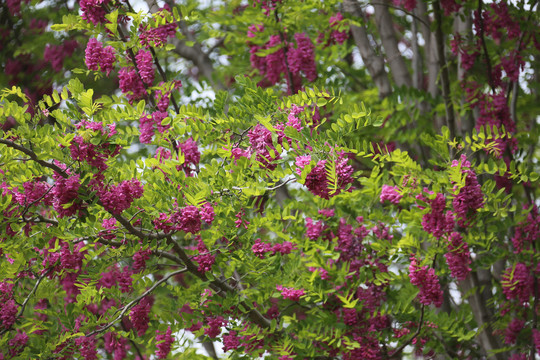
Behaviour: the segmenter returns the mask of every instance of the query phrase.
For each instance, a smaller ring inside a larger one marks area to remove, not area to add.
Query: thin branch
[[[39,159],[36,153],[29,149],[23,146],[17,144],[12,141],[5,139],[0,139],[0,143],[24,153],[30,157],[30,159],[36,162],[44,167],[51,169],[58,173],[61,177],[67,178],[68,176],[63,169],[56,165]]]
[[[536,331],[538,324],[538,315],[536,309],[538,309],[538,277],[535,277],[533,288],[534,294],[535,294],[534,299],[534,303],[532,308],[533,310],[533,318],[532,329]],[[536,349],[536,345],[533,336],[531,340],[530,358],[534,360]]]
[[[390,353],[389,358],[393,358],[398,355],[403,351],[405,347],[412,343],[413,340],[418,336],[422,329],[424,318],[424,313],[425,307],[426,306],[422,305],[421,310],[421,314],[417,329],[416,331],[411,338],[404,343],[391,354]]]
[[[52,269],[47,269],[38,279],[34,285],[30,292],[24,300],[18,313],[16,316],[16,320],[22,316],[29,301],[32,296],[37,290],[40,284],[43,280],[49,273]],[[1,331],[0,332],[0,336],[6,332],[10,330],[7,328]]]
[[[96,334],[101,333],[105,331],[111,327],[117,322],[122,319],[125,314],[129,310],[135,305],[142,299],[148,295],[159,286],[165,282],[170,278],[174,276],[188,271],[187,267],[173,272],[169,274],[157,282],[142,294],[123,307],[121,313],[113,321],[109,323],[105,326],[99,329],[97,329],[84,336],[89,337]]]
[[[173,249],[184,263],[187,269],[193,274],[202,280],[207,281],[209,280],[206,274],[199,271],[197,266],[190,259],[185,252],[172,237],[168,236],[167,239],[168,243],[172,245]],[[243,300],[238,304],[246,311],[249,318],[253,322],[263,328],[270,328],[271,322],[267,319],[257,310],[248,305]],[[210,285],[219,295],[223,296],[227,293],[236,293],[234,288],[225,282],[218,279],[210,280]]]

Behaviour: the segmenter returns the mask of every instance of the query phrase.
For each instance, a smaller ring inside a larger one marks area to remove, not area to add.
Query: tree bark
[[[371,46],[365,27],[351,26],[351,30],[355,43],[359,50],[363,61],[368,71],[379,91],[379,97],[383,98],[389,95],[392,91],[389,79],[384,66],[384,59],[380,56],[377,55]],[[345,11],[358,18],[364,18],[363,13],[355,0],[345,0],[343,3]]]
[[[388,0],[383,0],[382,3],[378,2],[373,4],[375,11],[375,20],[376,24],[386,56],[394,81],[398,87],[412,87],[412,82],[410,74],[404,59],[399,50],[397,38],[394,29],[394,25],[389,10],[389,6],[390,4]]]

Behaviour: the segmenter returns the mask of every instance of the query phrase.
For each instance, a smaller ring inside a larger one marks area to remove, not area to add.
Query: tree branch
[[[423,304],[421,307],[421,314],[417,329],[415,333],[404,343],[399,347],[391,354],[389,356],[390,359],[393,358],[401,353],[405,347],[409,345],[419,334],[422,328],[424,319],[425,306]]]
[[[142,299],[148,295],[159,286],[170,278],[176,275],[186,272],[188,269],[184,268],[173,272],[169,274],[157,282],[151,287],[142,294],[123,307],[121,313],[113,321],[109,323],[105,326],[99,329],[97,329],[83,336],[89,337],[96,334],[101,333],[105,331],[111,327],[117,322],[122,319],[126,312],[130,309]]]
[[[24,300],[22,304],[21,303],[21,308],[16,316],[16,320],[17,320],[22,316],[29,301],[32,296],[37,290],[40,284],[43,280],[49,273],[52,269],[47,269],[38,279],[34,285],[30,292]],[[0,331],[0,336],[10,330],[11,329],[7,328]]]
[[[208,277],[203,273],[198,270],[198,268],[191,260],[184,251],[173,238],[169,236],[167,239],[168,243],[173,245],[173,249],[184,263],[188,271],[204,281],[209,281]],[[247,313],[250,320],[256,324],[263,328],[270,328],[270,321],[264,317],[261,313],[247,304],[243,301],[239,302],[239,304]],[[221,295],[225,295],[222,293],[236,293],[235,289],[225,282],[218,279],[210,280],[211,287]]]
[[[394,30],[394,24],[388,9],[390,5],[388,0],[386,0],[382,3],[374,3],[375,15],[376,25],[381,38],[381,42],[387,57],[388,65],[389,65],[395,82],[398,87],[404,86],[407,87],[411,87],[412,83],[408,68],[400,51],[399,51],[397,39]]]
[[[442,30],[442,14],[439,2],[439,0],[435,0],[433,4],[436,23],[436,42],[439,64],[442,73],[441,75],[442,89],[446,113],[446,120],[450,133],[451,141],[456,137],[456,128],[453,105],[450,94],[449,76],[444,51],[444,38]],[[451,158],[453,158],[453,149],[450,149]]]
[[[368,71],[379,91],[379,98],[384,98],[390,94],[392,90],[388,76],[384,68],[384,59],[381,57],[376,55],[370,44],[365,27],[351,26],[351,30],[355,43],[359,50],[363,61]],[[358,18],[363,18],[363,13],[358,3],[354,0],[344,0],[343,5],[346,12]]]
[[[23,146],[19,145],[12,141],[5,139],[0,139],[0,143],[24,153],[30,157],[30,159],[44,167],[51,169],[56,172],[62,177],[67,178],[68,176],[63,169],[56,165],[39,159],[36,153],[29,149]]]

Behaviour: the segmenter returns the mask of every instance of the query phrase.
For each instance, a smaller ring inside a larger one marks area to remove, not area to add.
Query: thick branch
[[[441,70],[441,77],[443,97],[445,102],[446,120],[450,133],[450,139],[453,140],[456,135],[456,128],[453,105],[450,95],[450,89],[448,68],[446,63],[444,51],[444,38],[442,30],[442,13],[439,2],[438,0],[433,2],[434,11],[436,22],[436,43],[439,62],[439,66]]]
[[[377,27],[386,56],[389,65],[396,85],[400,87],[402,86],[411,87],[412,83],[410,74],[404,59],[399,50],[398,43],[394,30],[394,24],[389,11],[389,4],[388,0],[384,0],[382,4],[378,3],[374,3],[373,6],[375,10],[375,19]]]

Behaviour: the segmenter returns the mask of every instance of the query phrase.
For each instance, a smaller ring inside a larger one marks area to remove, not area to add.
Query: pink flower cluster
[[[226,352],[230,350],[234,350],[238,349],[241,345],[236,331],[231,331],[226,335],[222,336],[223,342],[223,351]]]
[[[43,56],[43,60],[48,61],[51,65],[53,71],[58,72],[62,71],[63,66],[63,62],[65,58],[71,56],[75,50],[78,46],[78,42],[74,40],[67,40],[61,45],[47,44],[44,50]]]
[[[199,237],[197,249],[200,255],[195,256],[194,259],[198,264],[198,272],[204,273],[210,271],[212,267],[215,262],[215,256],[211,254],[201,238]]]
[[[169,326],[166,332],[162,334],[156,329],[156,344],[157,350],[156,355],[158,359],[166,359],[171,350],[171,346],[175,339],[172,335],[171,327]]]
[[[431,208],[431,211],[423,216],[422,223],[423,229],[437,238],[441,237],[445,234],[450,233],[454,227],[454,218],[451,211],[444,212],[446,205],[446,197],[441,193],[437,193],[434,199],[428,198],[422,194],[419,195],[415,198],[429,204]],[[424,188],[424,192],[430,194],[434,194],[426,188]]]
[[[75,343],[77,346],[81,355],[84,360],[98,360],[97,354],[96,345],[97,342],[94,336],[89,337],[83,336],[75,339]]]
[[[319,221],[315,222],[310,217],[306,218],[306,234],[311,240],[315,240],[319,238],[322,234],[326,227],[323,221]]]
[[[434,269],[427,266],[420,267],[415,256],[411,254],[411,263],[409,267],[409,275],[411,284],[417,286],[420,290],[417,298],[421,304],[428,306],[433,303],[437,307],[441,307],[443,300],[443,293],[440,286],[439,280]]]
[[[303,296],[305,293],[303,289],[295,290],[297,289],[285,287],[281,285],[276,285],[276,289],[281,292],[281,296],[282,295],[284,299],[289,299],[293,301],[299,301],[301,296]]]
[[[18,312],[18,306],[15,302],[13,295],[13,284],[5,282],[0,282],[0,329],[10,329],[16,321],[16,317]]]
[[[58,213],[60,218],[74,215],[78,210],[82,209],[81,201],[77,200],[78,196],[78,190],[80,186],[80,176],[76,175],[65,178],[56,173],[52,174],[55,181],[54,189],[52,190],[53,198],[53,207]]]
[[[380,202],[383,203],[388,200],[390,202],[394,204],[399,204],[400,201],[403,195],[399,193],[399,189],[397,186],[383,185],[382,188],[380,198]]]
[[[516,265],[508,268],[505,271],[502,275],[502,286],[503,292],[508,300],[517,299],[519,302],[524,303],[528,302],[533,291],[534,279],[526,265],[522,263],[517,263]]]
[[[82,162],[86,162],[90,165],[96,168],[101,172],[108,168],[106,161],[110,158],[115,156],[120,153],[121,147],[119,146],[112,146],[113,150],[108,142],[97,145],[92,144],[90,141],[85,141],[83,137],[77,134],[73,139],[70,145],[70,152],[73,159]]]
[[[305,181],[305,185],[313,194],[325,199],[335,196],[345,189],[346,186],[353,182],[352,174],[354,170],[351,165],[347,165],[347,159],[343,154],[339,154],[338,158],[336,161],[336,170],[337,190],[331,194],[330,186],[331,186],[328,180],[326,168],[327,160],[320,160],[307,176]],[[311,162],[311,155],[298,156],[294,164],[297,166],[296,173],[300,176],[305,166]]]
[[[516,318],[514,318],[508,325],[505,331],[505,341],[504,339],[505,344],[515,344],[517,340],[517,337],[523,328],[526,322],[522,319]]]
[[[274,244],[264,242],[259,238],[255,240],[253,247],[252,245],[252,250],[255,255],[260,258],[264,260],[266,253],[272,252],[271,256],[277,254],[275,253],[280,253],[281,255],[290,254],[292,250],[296,248],[296,247],[293,243],[286,241],[282,243],[278,243]]]
[[[213,221],[215,216],[213,206],[206,202],[200,209],[192,205],[187,206],[175,212],[171,215],[161,213],[158,219],[153,220],[156,229],[162,230],[165,232],[169,232],[173,230],[195,234],[199,232],[201,228],[203,220],[210,225]]]
[[[137,72],[134,68],[121,68],[118,75],[120,88],[123,94],[125,94],[130,104],[137,100],[141,99],[146,96],[146,90],[140,77]]]
[[[483,16],[483,24],[485,33],[489,35],[494,39],[500,41],[505,35],[510,39],[517,39],[521,34],[521,30],[518,22],[513,19],[509,11],[507,2],[503,1],[494,2],[489,5],[489,9],[484,10],[481,15],[477,11],[474,14],[474,24],[476,33],[480,32],[481,25],[480,20],[480,16]]]
[[[94,38],[91,38],[88,43],[85,52],[85,63],[89,70],[93,70],[95,71],[100,70],[107,73],[107,77],[114,68],[114,63],[116,60],[114,47],[108,46],[104,48],[101,42]]]
[[[208,325],[209,326],[204,329],[204,334],[208,336],[210,338],[215,338],[220,335],[222,327],[227,324],[227,322],[222,316],[218,316],[216,317],[207,317],[206,321]]]
[[[125,210],[129,208],[134,200],[143,196],[144,189],[141,183],[136,178],[128,181],[123,181],[117,185],[103,187],[98,190],[98,195],[105,209],[114,214],[120,214]]]
[[[151,299],[147,296],[140,300],[140,302],[131,309],[130,314],[130,319],[134,329],[137,331],[137,335],[140,337],[144,335],[149,326],[149,314],[151,310],[153,303]]]
[[[110,0],[80,0],[79,5],[80,3],[80,8],[82,12],[82,18],[88,22],[94,25],[98,25],[100,23],[105,23],[106,21],[105,15],[106,13],[105,9],[103,5],[106,5]]]
[[[515,253],[519,253],[525,249],[528,249],[533,246],[538,239],[540,239],[540,217],[537,205],[535,205],[527,216],[527,220],[515,227],[515,232],[512,241],[515,250],[514,251]]]
[[[289,68],[293,75],[298,75],[301,71],[309,82],[313,82],[317,77],[317,70],[316,70],[314,46],[309,37],[307,37],[305,33],[296,33],[294,36],[297,46],[296,48],[291,45],[288,47],[287,57]]]
[[[140,49],[136,56],[136,60],[137,68],[139,72],[141,78],[146,85],[152,85],[154,81],[154,77],[155,75],[153,67],[153,58],[151,52],[143,49]]]
[[[27,334],[24,332],[19,331],[18,329],[16,334],[13,338],[8,341],[9,351],[10,356],[14,358],[21,353],[26,346],[27,343],[29,338]]]
[[[411,12],[416,8],[416,0],[393,0],[393,4],[396,6],[398,6],[403,7],[406,11]]]
[[[23,184],[23,191],[22,193],[13,188],[10,192],[17,203],[22,206],[38,205],[42,203],[46,205],[51,205],[52,201],[51,186],[45,182],[41,181],[28,181]]]
[[[457,167],[461,162],[462,173],[466,175],[465,185],[459,189],[459,193],[454,197],[453,202],[454,212],[456,216],[459,226],[464,227],[469,226],[477,210],[484,206],[484,197],[481,188],[474,171],[470,169],[470,162],[466,160],[465,154],[461,156],[461,161],[454,160],[451,167]]]
[[[133,258],[133,263],[132,268],[134,272],[140,272],[146,268],[146,261],[150,259],[150,255],[152,254],[152,251],[149,247],[148,249],[142,249],[138,251],[133,255],[132,260]]]
[[[162,47],[167,43],[167,39],[176,35],[177,28],[177,24],[174,22],[163,24],[163,19],[158,19],[164,17],[168,11],[163,9],[162,12],[155,14],[156,18],[156,22],[162,24],[155,27],[151,27],[150,28],[148,24],[144,25],[142,23],[139,27],[139,36],[140,44],[147,48],[152,47]]]
[[[288,85],[296,90],[298,90],[300,81],[300,73],[302,72],[309,81],[314,81],[317,76],[315,57],[314,46],[310,38],[303,33],[298,33],[294,35],[296,43],[296,47],[291,43],[283,43],[279,35],[272,35],[269,40],[264,46],[250,45],[250,59],[252,66],[258,70],[264,76],[267,83],[262,83],[259,85],[272,85],[277,83],[282,79],[282,74],[286,74],[288,66],[293,78],[293,84]],[[261,50],[271,50],[276,50],[264,57],[257,56],[257,53]],[[261,31],[263,27],[259,28],[250,28],[250,34],[254,35],[254,31]]]
[[[142,143],[150,143],[154,134],[156,129],[162,134],[170,128],[170,125],[162,125],[162,121],[168,116],[168,113],[163,111],[154,111],[151,115],[143,114],[139,120],[140,123],[139,126],[140,133],[139,140]]]
[[[334,29],[331,33],[330,38],[334,41],[341,45],[342,44],[347,40],[349,36],[349,32],[347,31],[341,31]],[[343,18],[342,14],[339,12],[332,16],[331,16],[329,20],[330,26],[332,28],[339,28],[339,24],[343,22]]]
[[[261,166],[265,167],[271,170],[275,170],[276,166],[273,162],[279,159],[280,155],[276,151],[272,141],[272,134],[267,128],[260,124],[259,123],[248,132],[248,137],[250,141],[251,148],[257,153],[256,161],[260,162]],[[273,156],[270,151],[271,149],[273,153]]]
[[[173,82],[173,84],[172,89],[166,90],[164,93],[163,91],[159,89],[155,91],[154,95],[156,102],[156,107],[159,111],[164,112],[166,112],[169,106],[170,102],[171,91],[180,89],[182,86],[181,80],[177,80]],[[164,82],[162,82],[158,85],[163,86]]]
[[[467,243],[463,241],[461,234],[457,232],[453,232],[449,237],[447,247],[448,252],[444,255],[449,268],[453,277],[459,280],[464,280],[468,275],[471,270],[470,266],[471,260],[469,249]]]
[[[101,279],[99,280],[98,287],[111,288],[119,286],[122,293],[129,293],[132,288],[132,279],[131,277],[132,273],[127,266],[120,270],[116,265],[111,270],[107,272],[101,273]]]
[[[122,337],[116,333],[109,332],[104,335],[104,344],[105,350],[109,353],[114,355],[113,360],[123,360],[127,355],[129,348],[129,343],[127,338]]]
[[[188,176],[192,176],[196,173],[195,169],[199,163],[201,155],[198,149],[198,145],[192,138],[188,138],[185,142],[180,142],[179,147],[184,157],[184,163],[180,167]]]

